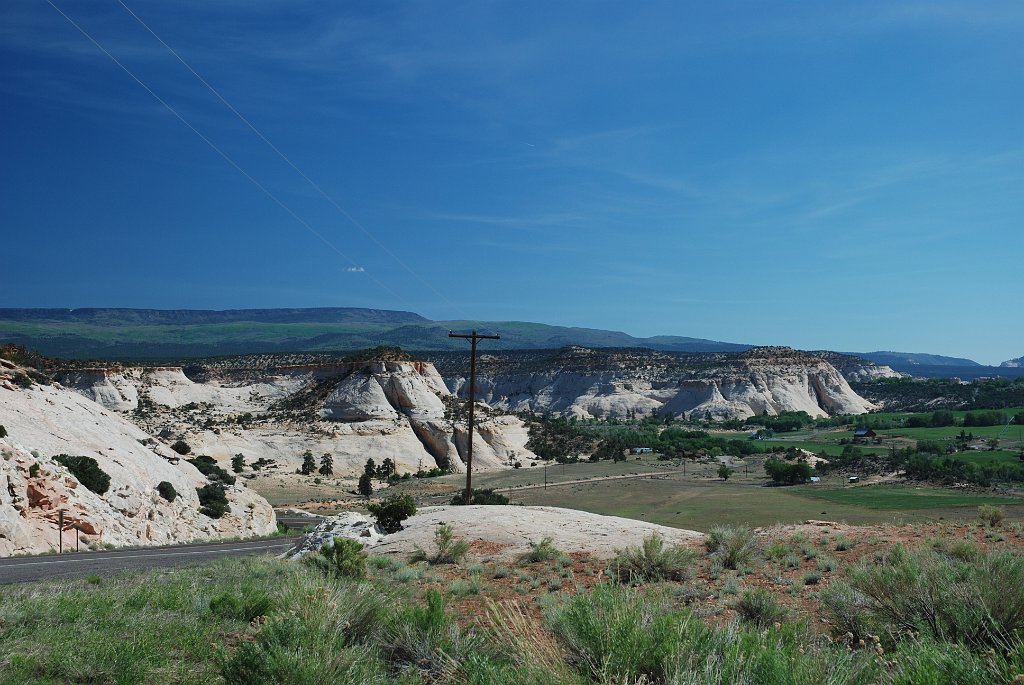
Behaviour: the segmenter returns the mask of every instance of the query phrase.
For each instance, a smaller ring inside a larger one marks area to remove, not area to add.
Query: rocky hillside
[[[226,467],[234,455],[241,454],[248,463],[262,460],[269,472],[292,473],[301,465],[305,451],[311,452],[318,461],[324,453],[332,455],[334,476],[351,477],[361,472],[368,457],[378,464],[390,458],[400,474],[439,467],[461,472],[469,441],[462,421],[455,421],[460,410],[434,366],[391,351],[347,361],[308,365],[276,365],[273,357],[250,356],[179,367],[131,367],[75,368],[56,373],[55,380],[112,411],[119,412],[167,443],[183,440],[195,453],[209,455]],[[473,437],[475,468],[504,468],[516,462],[536,459],[525,447],[529,434],[517,417],[483,413]]]
[[[907,375],[885,365],[858,356],[828,351],[817,351],[810,353],[828,362],[837,369],[848,382],[853,383],[871,382],[887,378],[899,378]]]
[[[1024,367],[1024,356],[1021,357],[1005,361],[1000,364],[1000,367],[1007,368],[1020,368]]]
[[[240,483],[225,486],[228,509],[219,519],[202,513],[197,489],[210,485],[206,475],[116,412],[60,386],[33,382],[32,371],[0,358],[0,423],[6,436],[0,439],[0,555],[47,552],[58,547],[58,510],[65,510],[64,547],[75,547],[77,535],[83,544],[141,545],[269,534],[276,530],[274,514],[267,501]],[[110,480],[103,492],[90,490],[57,456],[89,457]],[[168,499],[168,484],[176,496]]]
[[[494,407],[580,417],[625,417],[655,414],[689,418],[721,420],[792,411],[804,411],[813,416],[836,414],[861,414],[875,407],[855,393],[838,370],[819,356],[782,347],[755,348],[741,353],[684,354],[635,349],[598,350],[571,346],[557,351],[534,352],[516,351],[484,354],[478,364],[478,398]],[[431,354],[451,390],[462,396],[467,389],[466,364],[453,355]]]

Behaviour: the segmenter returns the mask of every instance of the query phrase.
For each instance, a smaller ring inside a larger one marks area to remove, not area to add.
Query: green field
[[[761,458],[750,458],[748,474],[741,466],[725,483],[716,477],[717,464],[688,464],[685,476],[679,463],[646,458],[619,463],[605,462],[548,466],[546,490],[544,486],[544,471],[538,468],[475,474],[474,485],[479,488],[513,488],[508,493],[514,503],[564,507],[704,531],[721,522],[758,526],[796,523],[808,519],[825,519],[857,524],[916,522],[943,519],[974,519],[979,504],[1003,504],[1009,518],[1024,518],[1024,498],[996,497],[940,488],[886,485],[846,487],[841,480],[824,479],[821,484],[789,487],[767,487]],[[454,475],[401,485],[402,488],[421,489],[428,486],[433,490],[434,503],[439,503],[464,485],[464,475]]]
[[[980,496],[928,488],[922,493],[904,493],[895,488],[865,486],[854,488],[816,490],[819,486],[768,487],[741,480],[724,482],[707,478],[678,477],[670,480],[648,479],[609,481],[536,489],[512,494],[513,501],[520,504],[568,507],[601,514],[626,517],[676,527],[705,531],[718,524],[743,524],[754,526],[798,523],[808,519],[824,519],[855,524],[907,523],[951,519],[975,519],[978,504],[1004,504],[1008,518],[1024,519],[1024,499]]]
[[[1018,508],[1024,507],[1024,500],[1015,498],[981,495],[961,491],[940,488],[905,485],[871,485],[830,489],[801,488],[801,496],[824,500],[832,503],[876,509],[901,511],[944,508],[976,507],[982,504],[1006,505]]]

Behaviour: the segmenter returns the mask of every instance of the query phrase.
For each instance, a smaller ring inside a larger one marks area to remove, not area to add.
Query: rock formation
[[[275,515],[266,500],[239,483],[226,488],[230,511],[217,520],[202,514],[196,489],[208,484],[207,479],[193,466],[122,417],[87,398],[56,385],[12,386],[4,382],[0,388],[0,421],[8,435],[0,440],[0,556],[50,551],[59,547],[58,512],[64,509],[65,531],[62,536],[66,550],[77,543],[109,545],[144,545],[269,534],[276,530]],[[86,489],[68,469],[52,458],[61,454],[92,457],[111,480],[107,491],[101,495]],[[161,482],[170,483],[177,495],[171,502],[156,491]]]
[[[496,408],[590,418],[626,417],[652,415],[718,420],[743,418],[766,413],[772,416],[784,411],[804,411],[813,416],[866,413],[875,406],[857,395],[836,368],[818,356],[782,347],[755,348],[738,354],[677,354],[640,350],[595,350],[571,347],[544,355],[520,353],[485,357],[478,370],[478,397]],[[453,373],[445,378],[453,392],[463,394],[467,380],[462,374]]]
[[[119,412],[169,443],[181,438],[198,454],[209,455],[225,466],[235,454],[242,454],[248,463],[262,459],[275,464],[269,468],[286,473],[296,470],[308,449],[316,458],[331,453],[336,477],[351,477],[361,472],[368,457],[379,464],[388,458],[395,463],[400,474],[439,467],[462,472],[468,444],[465,428],[446,403],[454,399],[432,364],[405,359],[368,360],[310,365],[275,366],[264,360],[249,368],[245,358],[237,358],[238,367],[222,366],[69,369],[55,375],[58,381],[111,410]],[[537,459],[525,446],[529,435],[520,418],[482,413],[474,437],[474,467],[480,469],[508,468],[512,463]]]

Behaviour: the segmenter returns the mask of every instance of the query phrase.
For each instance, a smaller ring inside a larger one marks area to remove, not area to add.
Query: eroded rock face
[[[201,514],[196,490],[208,482],[194,467],[163,446],[153,442],[145,432],[91,400],[58,386],[34,386],[28,389],[0,390],[0,423],[8,430],[8,437],[0,439],[0,556],[57,550],[60,538],[57,530],[58,510],[65,510],[64,546],[74,548],[77,535],[87,544],[144,545],[270,534],[276,530],[275,515],[266,500],[239,484],[226,488],[231,511],[219,520]],[[63,466],[52,459],[59,454],[90,456],[110,478],[109,488],[102,496],[88,490]],[[170,503],[157,493],[158,483],[168,481],[179,495]]]
[[[717,420],[738,419],[766,413],[772,416],[784,411],[804,411],[812,416],[865,413],[875,406],[856,394],[835,367],[819,357],[787,348],[756,348],[740,354],[668,355],[645,350],[613,351],[566,348],[543,362],[533,362],[533,368],[503,370],[500,363],[484,365],[478,377],[478,397],[495,407],[589,418],[599,418],[653,415]],[[465,393],[466,379],[459,374],[447,380],[455,393]]]
[[[332,455],[335,477],[351,477],[360,474],[367,459],[394,461],[400,474],[439,467],[464,470],[464,457],[468,444],[462,424],[456,425],[446,414],[445,399],[451,394],[432,363],[390,360],[298,366],[234,369],[228,367],[183,369],[178,367],[93,369],[69,371],[58,375],[60,382],[109,409],[120,412],[169,444],[180,438],[190,445],[194,454],[209,455],[226,467],[234,455],[243,454],[248,464],[261,459],[273,461],[275,473],[291,473],[302,463],[302,454],[308,450],[318,458],[326,452]],[[486,416],[480,416],[474,446],[475,468],[507,468],[511,463],[537,459],[525,447],[527,436],[523,421],[510,416],[489,424]],[[247,413],[255,419],[241,423],[234,420]]]

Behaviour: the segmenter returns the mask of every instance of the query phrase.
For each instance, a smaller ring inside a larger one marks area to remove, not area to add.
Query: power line
[[[202,133],[183,116],[114,56],[90,34],[57,6],[52,0],[45,1],[95,46],[182,123],[234,168],[300,224],[337,254],[349,262],[353,268],[362,269],[360,265],[302,218],[267,188],[246,171],[226,153]],[[382,289],[413,310],[416,308],[370,273],[366,275]]]
[[[237,109],[215,88],[169,45],[143,20],[122,1],[118,0],[119,4],[190,72],[205,87],[283,161],[287,164],[300,176],[339,213],[371,240],[399,265],[441,299],[456,310],[462,310],[458,306],[417,273],[395,254],[368,229],[345,209],[329,194],[300,168]]]

